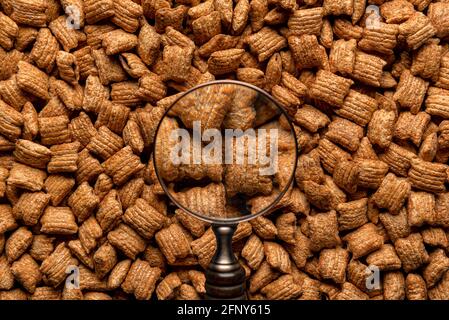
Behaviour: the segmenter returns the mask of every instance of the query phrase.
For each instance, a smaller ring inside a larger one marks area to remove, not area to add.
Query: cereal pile
[[[179,92],[214,79],[229,78],[249,82],[270,92],[294,119],[301,151],[294,185],[271,214],[240,224],[234,237],[234,249],[247,273],[249,299],[449,299],[449,262],[448,253],[449,195],[447,191],[449,148],[449,1],[421,0],[236,0],[0,0],[0,229],[0,299],[198,299],[204,296],[204,268],[215,251],[215,238],[209,226],[170,206],[157,181],[150,157],[156,125]],[[379,16],[365,14],[369,4],[378,5]],[[269,201],[269,196],[261,196],[253,206]],[[68,280],[73,276],[78,274],[80,282]]]

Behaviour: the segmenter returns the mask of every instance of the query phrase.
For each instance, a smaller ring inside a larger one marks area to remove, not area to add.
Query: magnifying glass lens
[[[197,87],[181,95],[166,112],[157,129],[153,154],[156,173],[163,188],[174,203],[182,209],[205,221],[216,223],[235,223],[247,220],[273,209],[287,191],[293,179],[297,156],[297,145],[293,126],[283,109],[263,90],[244,83],[223,80],[211,82]]]

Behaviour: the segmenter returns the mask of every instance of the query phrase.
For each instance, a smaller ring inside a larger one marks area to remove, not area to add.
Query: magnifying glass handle
[[[237,225],[212,225],[212,228],[216,236],[217,244],[216,252],[209,265],[206,271],[206,299],[211,300],[246,300],[245,285],[245,272],[236,258],[232,249],[232,237],[236,229]]]

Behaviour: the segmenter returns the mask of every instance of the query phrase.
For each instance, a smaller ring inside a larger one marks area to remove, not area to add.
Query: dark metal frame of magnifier
[[[153,150],[153,159],[156,175],[164,191],[174,204],[183,210],[201,220],[211,223],[217,242],[216,251],[206,271],[206,299],[213,300],[246,300],[245,277],[245,272],[236,258],[232,249],[232,238],[238,223],[250,220],[269,212],[282,198],[291,186],[297,166],[298,150],[298,144],[294,128],[290,117],[281,105],[267,92],[253,85],[243,82],[232,80],[217,80],[204,83],[189,89],[178,97],[165,112],[156,129]],[[156,164],[155,157],[157,137],[161,123],[173,106],[180,100],[192,92],[204,87],[221,84],[231,84],[243,86],[254,90],[272,102],[286,117],[294,138],[295,148],[295,159],[292,174],[286,186],[270,205],[256,214],[252,214],[237,218],[233,218],[225,220],[219,219],[211,219],[198,214],[183,206],[172,196],[160,175]]]

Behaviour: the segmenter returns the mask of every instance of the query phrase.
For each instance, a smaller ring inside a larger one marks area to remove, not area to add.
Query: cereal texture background
[[[171,206],[158,183],[149,158],[158,121],[180,92],[213,79],[238,79],[268,90],[293,117],[301,153],[293,186],[271,214],[240,224],[234,237],[234,249],[247,274],[249,299],[449,299],[449,201],[448,182],[449,132],[449,0],[423,0],[113,0],[0,0],[0,299],[201,299],[205,293],[203,269],[215,251],[215,239],[210,227]],[[79,272],[79,289],[66,286],[67,271],[77,265]],[[364,13],[369,5],[377,5],[377,18]],[[254,205],[263,205],[267,195],[254,199]]]

